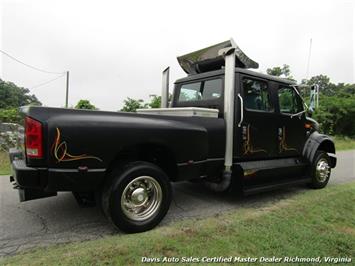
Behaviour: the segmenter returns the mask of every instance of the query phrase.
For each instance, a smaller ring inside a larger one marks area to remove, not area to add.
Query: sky
[[[177,63],[176,57],[232,38],[249,57],[260,64],[257,72],[265,72],[267,68],[286,64],[290,65],[293,76],[299,81],[307,77],[307,64],[311,37],[312,43],[309,71],[309,77],[320,74],[328,75],[332,82],[355,83],[355,54],[354,50],[355,22],[355,0],[322,0],[254,1],[210,0],[134,1],[72,1],[0,0],[0,49],[28,64],[52,72],[70,71],[69,106],[74,106],[81,99],[87,99],[101,110],[110,110],[115,111],[121,108],[124,99],[128,97],[148,100],[150,95],[161,95],[161,72],[170,65],[170,90],[176,79],[186,76]],[[63,107],[65,103],[65,75],[43,86],[35,87],[60,75],[37,72],[0,54],[0,78],[30,89],[45,106]]]

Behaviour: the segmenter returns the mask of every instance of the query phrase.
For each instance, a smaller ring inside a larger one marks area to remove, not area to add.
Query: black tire
[[[313,160],[310,171],[311,179],[310,187],[316,189],[320,189],[325,187],[328,183],[331,173],[331,169],[330,165],[331,165],[330,159],[326,152],[322,151],[317,151]]]
[[[125,165],[114,170],[110,173],[102,194],[102,206],[104,212],[111,222],[120,230],[129,233],[134,233],[146,231],[155,227],[163,219],[167,212],[171,203],[172,195],[171,185],[167,176],[159,167],[151,163],[141,161],[126,163]]]

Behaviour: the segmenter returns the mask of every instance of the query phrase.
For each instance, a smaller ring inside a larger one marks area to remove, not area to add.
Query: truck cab
[[[313,120],[307,117],[306,107],[293,81],[259,73],[236,67],[235,72],[234,104],[233,157],[233,166],[242,168],[243,176],[242,180],[244,193],[249,193],[281,186],[287,184],[293,184],[307,182],[308,161],[304,156],[306,149],[306,142],[313,133],[317,134],[318,124]],[[196,107],[218,109],[218,119],[224,119],[224,69],[211,72],[193,75],[177,80],[175,85],[171,107]],[[330,139],[325,142],[330,153],[335,153],[334,146]],[[335,165],[334,157],[332,157],[332,165]]]
[[[230,40],[178,57],[178,62],[187,75],[175,82],[172,100],[168,104],[169,86],[169,68],[163,71],[162,104],[159,109],[141,109],[134,113],[91,111],[31,106],[22,108],[25,124],[24,150],[9,150],[13,171],[10,180],[19,191],[20,201],[27,201],[56,195],[58,191],[72,191],[79,203],[84,203],[94,199],[111,222],[119,229],[126,232],[141,232],[153,228],[163,219],[169,208],[172,197],[171,183],[186,180],[194,180],[214,191],[247,194],[303,183],[317,189],[325,187],[329,181],[331,169],[336,166],[335,147],[331,138],[318,132],[318,123],[307,117],[307,110],[295,83],[292,81],[251,71],[250,68],[257,68],[258,64],[246,56],[234,42]]]

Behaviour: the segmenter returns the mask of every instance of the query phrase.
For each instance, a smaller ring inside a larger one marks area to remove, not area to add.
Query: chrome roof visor
[[[259,64],[248,57],[236,44],[232,38],[230,40],[219,43],[206,48],[201,49],[188,54],[177,57],[177,59],[180,65],[185,72],[190,75],[207,72],[220,69],[225,65],[225,59],[222,50],[225,50],[225,48],[234,48],[236,60],[235,61],[236,65],[234,66],[241,68],[258,68]]]

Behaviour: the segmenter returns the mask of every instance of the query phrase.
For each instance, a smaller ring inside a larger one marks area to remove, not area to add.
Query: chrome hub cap
[[[319,182],[325,182],[329,176],[330,174],[330,167],[327,160],[326,159],[322,159],[320,160],[319,160],[316,166],[316,177]]]
[[[158,210],[161,204],[162,198],[162,191],[160,186],[158,182],[153,178],[149,176],[141,176],[132,180],[125,188],[122,194],[121,199],[121,207],[125,215],[130,219],[136,221],[140,221],[148,219],[154,215]]]

